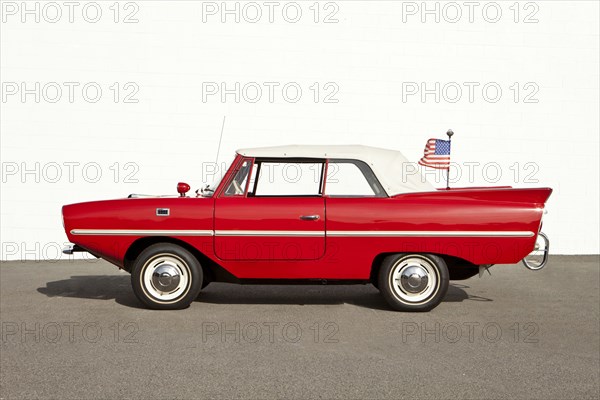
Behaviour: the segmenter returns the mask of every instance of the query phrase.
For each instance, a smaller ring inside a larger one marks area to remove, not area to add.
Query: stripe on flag
[[[424,156],[420,159],[418,163],[423,166],[439,169],[449,169],[450,157],[450,141],[437,139],[429,139],[426,144],[424,151]]]

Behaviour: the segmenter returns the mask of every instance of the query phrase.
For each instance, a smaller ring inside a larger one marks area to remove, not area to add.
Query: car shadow
[[[130,275],[97,275],[71,276],[69,279],[47,282],[45,287],[41,287],[37,289],[38,292],[49,297],[59,297],[76,298],[96,300],[114,300],[119,304],[134,308],[144,308],[132,291]]]
[[[212,283],[201,291],[196,301],[205,303],[218,304],[260,304],[321,305],[350,304],[367,308],[390,311],[391,310],[377,289],[370,284],[360,285],[242,285],[222,283]],[[84,276],[72,276],[68,279],[48,282],[45,287],[37,288],[38,292],[49,297],[58,297],[77,298],[95,300],[113,300],[122,305],[134,308],[144,308],[132,292],[130,275],[86,275]],[[443,302],[461,302],[466,300],[481,301],[493,301],[488,298],[468,295],[466,291],[469,287],[463,284],[451,283]]]
[[[218,304],[279,304],[302,305],[323,305],[348,304],[368,308],[387,311],[392,311],[378,290],[370,284],[358,285],[241,285],[222,283],[212,283],[201,292],[196,301],[200,302]],[[448,291],[442,302],[461,302],[466,300],[481,301],[492,301],[491,299],[478,296],[471,296],[464,290],[470,287],[463,284],[450,283]]]

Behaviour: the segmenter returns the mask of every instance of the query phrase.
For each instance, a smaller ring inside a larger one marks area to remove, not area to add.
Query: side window
[[[225,191],[225,196],[243,196],[245,192],[248,175],[252,164],[250,160],[244,160],[240,168],[233,179],[230,183]]]
[[[333,197],[385,197],[386,195],[379,182],[368,165],[362,161],[352,160],[333,159],[328,163],[327,179],[325,189],[327,195]]]
[[[257,178],[253,178],[254,182],[250,190],[254,196],[322,196],[321,185],[324,162],[314,161],[284,162],[276,161],[258,161],[256,171]]]

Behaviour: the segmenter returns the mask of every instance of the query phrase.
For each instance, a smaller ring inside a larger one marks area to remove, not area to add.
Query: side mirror
[[[195,192],[197,196],[201,196],[209,192],[213,192],[212,188],[211,190],[209,184],[206,184],[205,186],[195,191]]]
[[[185,197],[186,193],[190,190],[190,185],[186,183],[183,182],[179,182],[177,185],[177,192],[179,193],[180,197]]]

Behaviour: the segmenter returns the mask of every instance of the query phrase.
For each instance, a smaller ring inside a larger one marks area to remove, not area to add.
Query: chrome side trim
[[[326,236],[337,237],[365,237],[363,236],[372,237],[530,237],[534,236],[534,233],[530,231],[328,231]]]
[[[97,235],[101,236],[103,235],[126,236],[150,236],[161,235],[184,236],[213,236],[214,232],[211,230],[137,230],[115,229],[74,229],[69,232],[74,235]]]
[[[209,230],[136,230],[114,229],[73,229],[70,234],[77,235],[104,235],[127,236],[152,236],[161,235],[184,236],[219,236],[223,237],[240,236],[273,237],[281,236],[296,237],[408,237],[532,237],[536,234],[530,231],[326,231],[311,231],[257,230],[219,230],[215,231]]]
[[[263,237],[270,236],[275,237],[279,236],[304,237],[325,237],[325,231],[287,231],[265,230],[215,230],[215,236],[256,236]]]

